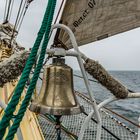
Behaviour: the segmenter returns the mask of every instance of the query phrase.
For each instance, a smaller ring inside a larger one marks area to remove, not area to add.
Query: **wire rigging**
[[[97,80],[89,79],[88,80],[92,82],[99,83]],[[83,77],[76,74],[74,74],[74,76],[79,78],[83,79]],[[126,89],[131,93],[136,93],[136,92],[130,89]]]
[[[3,22],[5,22],[6,14],[7,12],[8,0],[6,0],[5,3],[5,4],[4,17]]]
[[[14,2],[16,0],[12,0],[12,1],[9,13],[9,21],[10,19],[12,14]]]
[[[62,0],[61,4],[56,17],[54,23],[55,25],[57,21],[61,11],[65,1],[66,0]]]
[[[17,15],[16,20],[14,26],[14,27],[11,37],[10,41],[10,45],[11,45],[14,37],[14,33],[15,33],[18,22],[19,17],[20,15],[23,2],[23,0],[21,0],[20,4]]]
[[[20,4],[17,15],[16,20],[14,26],[14,31],[16,29],[20,15],[23,2],[23,0],[21,0]]]
[[[12,45],[12,42],[15,37],[15,32],[16,32],[18,33],[20,29],[24,19],[26,13],[30,4],[33,0],[21,0],[19,3],[19,7],[17,13],[17,15],[15,20],[14,27],[12,31],[12,33],[10,41],[10,45]],[[10,21],[13,10],[15,0],[6,0],[5,2],[5,6],[4,15],[3,24],[6,23],[8,23]]]
[[[24,11],[24,10],[26,6],[27,0],[24,2],[24,3],[20,12],[19,18],[17,19],[18,21],[17,22],[16,29],[17,29],[21,19],[22,19],[22,18]]]
[[[89,79],[88,80],[92,82],[99,83],[97,80]],[[83,77],[79,75],[75,74],[74,75],[74,76],[79,78],[83,79]]]
[[[26,1],[22,0],[21,0],[18,11],[16,19],[14,26],[13,32],[11,37],[10,44],[11,46],[12,42],[13,38],[14,38],[14,34],[17,30],[18,33],[20,28],[26,13],[28,8],[30,4],[33,0],[24,0]]]
[[[24,7],[23,8],[22,13],[19,19],[19,21],[17,27],[17,29],[18,33],[20,29],[23,22],[25,16],[30,4],[33,0],[26,0],[25,3]]]
[[[12,0],[9,0],[9,4],[7,0],[6,4],[7,3],[6,5],[7,5],[8,3],[8,7],[6,6],[6,11],[5,9],[6,13],[5,11],[5,16],[4,23],[8,22],[9,18],[10,8],[11,8]]]

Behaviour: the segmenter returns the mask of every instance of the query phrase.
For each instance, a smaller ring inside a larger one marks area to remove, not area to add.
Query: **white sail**
[[[76,37],[79,46],[95,41],[106,38],[113,35],[130,30],[136,28],[140,26],[140,0],[67,0],[62,16],[61,20],[60,22],[70,27],[73,31]],[[55,40],[57,43],[60,42],[66,47],[67,45],[67,49],[71,49],[71,43],[70,43],[68,35],[63,31],[58,29]]]

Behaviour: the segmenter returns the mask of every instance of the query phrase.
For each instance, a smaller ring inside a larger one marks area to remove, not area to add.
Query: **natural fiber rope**
[[[37,52],[39,48],[41,41],[46,30],[46,24],[47,26],[49,19],[48,21],[50,10],[50,6],[51,6],[53,1],[51,0],[49,0],[48,6],[46,10],[42,24],[38,34],[37,38],[33,47],[30,55],[24,70],[18,83],[13,96],[6,109],[2,119],[0,123],[0,140],[2,140],[3,137],[7,127],[8,127],[10,121],[13,115],[13,111],[14,112],[17,105],[21,96],[23,90],[27,80],[28,80],[29,75],[33,65],[35,63],[35,59],[37,54]]]
[[[125,86],[124,86],[118,81],[109,74],[99,63],[91,59],[87,59],[85,62],[84,66],[86,71],[92,76],[96,79],[105,87],[113,93],[113,95],[117,97],[118,98],[122,98],[122,99],[127,97],[129,92]]]
[[[25,66],[27,58],[28,58],[29,54],[29,52],[25,51],[24,51],[19,54],[14,54],[10,57],[8,59],[4,60],[0,63],[0,87],[3,87],[6,83],[16,79],[20,76]]]

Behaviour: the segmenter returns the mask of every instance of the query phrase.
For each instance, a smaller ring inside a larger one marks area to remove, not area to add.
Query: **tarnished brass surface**
[[[54,61],[57,62],[47,67],[44,71],[42,87],[39,96],[31,103],[30,110],[31,110],[37,113],[46,114],[46,113],[54,115],[65,115],[76,114],[81,113],[82,109],[78,103],[74,94],[73,85],[73,74],[72,69],[68,66],[64,64],[59,64],[61,63]]]

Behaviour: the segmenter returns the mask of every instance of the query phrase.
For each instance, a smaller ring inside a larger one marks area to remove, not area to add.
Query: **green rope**
[[[19,81],[16,88],[13,96],[6,109],[2,119],[0,123],[0,140],[2,140],[3,137],[7,127],[8,127],[11,119],[13,115],[13,111],[14,112],[17,105],[21,96],[23,90],[27,80],[28,80],[29,75],[33,65],[35,63],[35,59],[37,54],[37,52],[39,48],[41,41],[46,30],[46,27],[49,20],[48,21],[50,11],[50,7],[52,4],[52,0],[49,0],[48,6],[45,13],[41,27],[38,33],[38,35],[33,47],[30,55],[27,62],[23,72]]]
[[[19,111],[17,115],[17,119],[16,117],[15,119],[12,126],[11,127],[8,134],[6,138],[6,140],[10,140],[13,139],[14,135],[16,132],[22,119],[27,108],[29,104],[29,102],[31,98],[31,97],[36,85],[36,83],[38,79],[40,71],[43,65],[44,57],[45,59],[46,48],[48,44],[49,39],[49,35],[51,27],[52,19],[53,19],[54,11],[56,3],[56,0],[53,0],[52,6],[50,12],[49,19],[48,17],[49,23],[47,25],[46,31],[43,43],[41,52],[37,67],[36,67],[32,80],[28,89],[24,100],[23,101]]]

